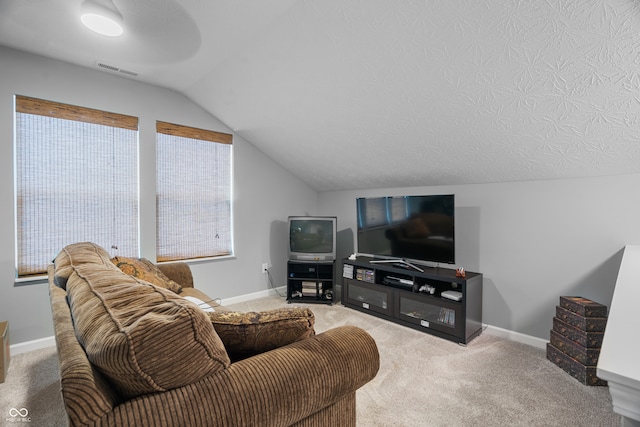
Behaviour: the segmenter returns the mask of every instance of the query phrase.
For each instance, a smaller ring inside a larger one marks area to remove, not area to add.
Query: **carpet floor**
[[[463,346],[338,305],[308,305],[315,314],[317,333],[342,325],[354,325],[363,328],[373,336],[379,347],[381,366],[377,376],[357,392],[358,427],[415,426],[547,426],[619,427],[622,418],[613,412],[608,388],[584,386],[546,359],[544,350],[496,337],[485,333]],[[53,346],[12,357],[6,382],[0,385],[0,426],[25,425],[16,410],[26,409],[31,426],[66,426],[66,417],[60,393],[57,354]],[[265,297],[227,307],[238,311],[258,311],[289,306],[281,297]]]

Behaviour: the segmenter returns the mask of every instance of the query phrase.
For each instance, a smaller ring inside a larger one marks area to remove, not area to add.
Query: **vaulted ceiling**
[[[331,190],[480,183],[640,173],[640,2],[636,0],[219,0],[113,0],[126,21],[126,34],[116,39],[90,33],[78,20],[81,0],[1,0],[0,5],[0,44],[96,69],[117,68],[120,75],[179,91],[217,117],[250,143],[319,191]]]

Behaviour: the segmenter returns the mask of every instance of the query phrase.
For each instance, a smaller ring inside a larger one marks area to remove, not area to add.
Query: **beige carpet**
[[[357,392],[358,426],[570,426],[617,427],[621,425],[621,418],[613,412],[607,387],[585,387],[547,360],[544,350],[482,334],[466,347],[404,327],[335,304],[329,305],[309,305],[316,315],[316,331],[321,332],[335,326],[348,324],[362,327],[374,337],[380,349],[381,369],[376,378]],[[53,347],[12,357],[7,381],[0,385],[0,425],[64,426],[65,417],[59,392],[57,356]],[[282,298],[269,297],[229,306],[233,309],[259,311],[288,305]],[[13,422],[8,414],[11,408],[29,410],[30,424]]]

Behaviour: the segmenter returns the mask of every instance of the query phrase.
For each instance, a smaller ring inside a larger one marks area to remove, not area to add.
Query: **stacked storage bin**
[[[556,315],[553,320],[553,329],[551,330],[550,341],[547,345],[547,358],[583,384],[591,386],[606,386],[607,383],[596,376],[596,369],[604,334],[607,318],[607,307],[582,297],[560,296],[560,305],[556,307]]]

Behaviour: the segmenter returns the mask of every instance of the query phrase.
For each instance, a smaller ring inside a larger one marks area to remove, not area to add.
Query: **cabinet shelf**
[[[333,285],[335,273],[335,261],[320,261],[316,262],[300,261],[288,261],[287,266],[287,300],[289,303],[296,302],[333,304]]]
[[[359,257],[355,260],[343,259],[343,305],[382,318],[463,344],[467,343],[482,331],[482,274],[467,272],[465,278],[457,277],[455,270],[443,268],[426,268],[424,272],[416,272],[383,264],[370,263],[371,258]],[[441,295],[446,291],[455,291],[463,295],[459,301],[446,298]]]

